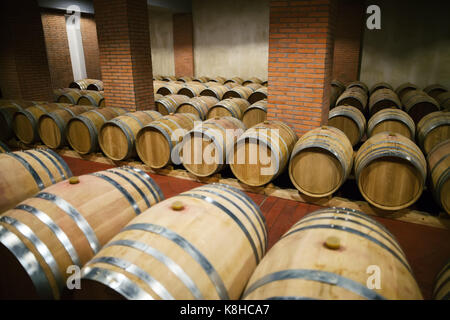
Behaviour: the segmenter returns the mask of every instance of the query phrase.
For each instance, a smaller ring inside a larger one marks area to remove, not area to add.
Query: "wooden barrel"
[[[197,176],[204,177],[209,176],[220,171],[226,163],[226,157],[231,148],[233,147],[236,140],[246,129],[245,125],[238,119],[231,117],[224,117],[220,118],[215,118],[207,120],[198,125],[184,136],[181,147],[183,165],[188,171]]]
[[[193,81],[202,83],[206,83],[212,80],[211,79],[211,78],[204,76],[199,76],[201,77],[197,77],[191,80]]]
[[[424,154],[428,154],[436,145],[443,141],[450,139],[450,112],[437,111],[429,114],[421,119],[417,126],[417,138],[418,144],[421,148],[423,150]]]
[[[374,92],[370,97],[369,102],[369,114],[372,115],[376,113],[381,110],[388,108],[396,108],[401,109],[402,104],[396,93],[393,90],[384,88],[385,89],[379,89]]]
[[[267,87],[263,87],[253,92],[248,98],[248,102],[249,100],[250,104],[256,103],[258,101],[262,100],[267,99],[268,94],[268,90]]]
[[[155,80],[154,82],[153,80],[153,90],[154,94],[157,94],[158,90],[168,84],[166,83],[168,82]]]
[[[261,85],[261,84],[263,81],[257,77],[252,77],[248,79],[244,81],[243,81],[242,85],[246,86],[246,85],[250,84],[254,83],[252,84],[257,84]]]
[[[47,147],[55,149],[63,147],[67,144],[66,136],[66,132],[67,124],[71,118],[93,109],[93,106],[85,106],[79,105],[77,106],[70,106],[60,109],[55,110],[41,116],[38,121],[38,132],[41,140]]]
[[[80,105],[91,105],[95,107],[103,107],[105,106],[105,102],[103,94],[103,92],[88,90],[90,91],[84,91],[79,99],[78,98],[77,104]]]
[[[81,154],[86,154],[98,151],[98,133],[103,124],[109,120],[110,120],[127,112],[124,109],[108,107],[106,108],[94,109],[72,118],[67,125],[67,140],[71,147],[77,152]]]
[[[200,120],[195,114],[187,113],[179,113],[165,116],[162,118],[142,128],[138,133],[136,137],[136,148],[140,159],[151,168],[158,169],[162,168],[172,162],[172,150],[182,139],[185,134],[194,128],[195,122]]]
[[[193,78],[188,76],[181,76],[183,77],[179,77],[178,76],[177,81],[186,82],[192,82],[193,80]]]
[[[102,91],[104,90],[103,82],[100,80],[94,80],[96,81],[91,83],[87,86],[87,90]]]
[[[229,90],[223,95],[223,99],[232,98],[240,98],[245,99],[247,100],[249,96],[253,93],[253,90],[248,87],[240,86],[236,87],[235,87]]]
[[[177,81],[177,77],[173,76],[163,76],[162,81],[170,82]]]
[[[377,90],[382,89],[389,89],[393,91],[394,91],[393,87],[389,84],[385,82],[379,82],[375,84],[374,84],[369,91],[370,95],[374,94]]]
[[[433,299],[438,300],[450,300],[450,260],[438,274],[436,277],[435,286],[433,292]]]
[[[262,122],[266,121],[267,117],[267,101],[266,99],[255,102],[251,105],[245,110],[243,115],[242,120],[246,128],[250,128]]]
[[[75,81],[74,81],[69,84],[69,88],[73,88],[81,90],[86,90],[90,82],[88,80],[90,79],[83,79]]]
[[[213,82],[217,82],[223,84],[228,80],[226,78],[219,76],[217,76],[212,78],[209,80]]]
[[[265,252],[267,245],[267,234],[264,218],[256,204],[243,192],[224,184],[209,184],[180,194],[157,204],[134,219],[101,250],[81,271],[81,290],[75,290],[75,299],[83,299],[175,300],[210,299],[233,300],[239,299],[247,281]],[[209,238],[215,241],[204,241]]]
[[[430,180],[432,187],[434,197],[437,203],[444,209],[446,213],[450,215],[450,140],[446,140],[435,146],[430,152],[427,157]]]
[[[165,85],[159,88],[157,91],[158,94],[162,94],[164,96],[171,94],[177,94],[179,90],[183,89],[183,85],[175,83],[170,82]]]
[[[231,116],[241,120],[244,112],[250,104],[247,100],[239,98],[228,98],[230,99],[225,99],[219,102],[215,105],[210,108],[207,115],[207,119],[226,116]]]
[[[13,137],[14,136],[13,125],[13,117],[16,112],[24,110],[23,108],[16,104],[12,103],[11,104],[7,104],[3,105],[0,106],[0,140],[7,141]]]
[[[367,201],[374,206],[381,209],[391,211],[399,210],[407,207],[415,203],[422,193],[426,177],[426,162],[424,156],[417,145],[414,142],[400,134],[388,133],[381,133],[370,137],[361,147],[355,157],[355,175],[360,192]]]
[[[69,266],[73,265],[81,267],[87,262],[115,235],[130,221],[136,216],[163,199],[161,190],[147,174],[135,168],[121,167],[73,178],[49,187],[6,212],[0,218],[0,252],[2,257],[0,264],[2,271],[0,278],[0,298],[25,299],[37,298],[46,299],[58,299],[71,273],[67,271]],[[12,285],[19,282],[20,286]]]
[[[266,80],[262,82],[261,85],[267,87],[268,87],[268,81]]]
[[[244,85],[246,88],[250,88],[252,91],[253,92],[254,92],[259,89],[263,87],[263,86],[257,83],[248,83]]]
[[[17,111],[13,116],[13,129],[16,136],[19,140],[26,144],[31,144],[39,140],[38,125],[38,120],[42,115],[47,114],[58,109],[62,109],[71,105],[65,104],[54,103],[50,103],[45,105],[36,105],[29,107],[26,109]]]
[[[367,85],[363,82],[359,81],[355,81],[350,83],[346,86],[346,89],[349,89],[357,87],[361,89],[365,92],[366,95],[368,95],[369,91],[369,89]]]
[[[0,142],[0,153],[3,153],[10,152],[10,150],[6,144],[7,143],[5,143],[1,141]]]
[[[210,108],[220,101],[217,98],[208,96],[201,96],[199,97],[191,98],[190,100],[179,105],[176,109],[175,113],[192,113],[198,116],[200,120],[205,120],[208,112]]]
[[[200,94],[206,87],[202,84],[198,83],[194,83],[190,82],[192,83],[187,84],[181,88],[178,92],[178,94],[183,95],[185,95],[191,98],[195,97],[200,96]]]
[[[210,86],[202,90],[200,93],[201,96],[209,96],[217,98],[218,100],[222,100],[223,99],[223,95],[229,90],[226,86],[220,85],[216,85],[214,86]]]
[[[41,190],[51,185],[71,177],[72,173],[63,159],[57,154],[49,149],[37,149],[35,150],[21,151],[9,153],[0,153],[0,195],[0,214],[13,207],[20,202],[32,196]]]
[[[233,77],[228,79],[224,82],[225,84],[231,82],[235,83],[239,85],[242,85],[244,81],[242,78],[238,77]]]
[[[218,82],[212,81],[211,80],[205,83],[202,84],[207,88],[215,86],[223,86],[223,84]]]
[[[228,157],[230,164],[231,170],[238,180],[250,186],[263,186],[271,181],[284,171],[289,161],[289,157],[297,139],[297,137],[292,129],[284,123],[279,121],[265,121],[247,130],[237,141]]]
[[[366,120],[364,116],[357,108],[350,106],[342,105],[330,110],[328,120],[328,125],[336,128],[342,131],[347,137],[352,145],[353,146],[360,142],[364,135],[366,130]]]
[[[427,115],[433,112],[439,111],[439,105],[436,100],[431,97],[427,95],[418,94],[411,98],[404,104],[405,110],[412,118],[417,125],[421,119]]]
[[[413,120],[407,113],[401,110],[392,108],[390,109],[384,109],[378,112],[371,117],[368,123],[367,128],[367,132],[368,138],[382,132],[391,132],[395,133],[400,134],[414,141],[415,137],[415,132],[416,128]]]
[[[366,114],[366,108],[368,100],[367,94],[360,88],[358,87],[353,87],[355,88],[345,90],[339,97],[336,102],[336,106],[345,105],[349,105],[357,108],[364,114]]]
[[[402,84],[396,88],[396,92],[401,101],[403,101],[403,96],[410,91],[418,90],[419,89],[417,85],[408,82],[403,84]]]
[[[248,300],[317,300],[379,300],[390,299],[394,300],[423,299],[421,292],[406,257],[397,240],[384,226],[362,212],[345,208],[325,208],[307,215],[297,222],[268,252],[256,269],[248,283],[242,298]],[[376,274],[381,280],[377,281]]]
[[[78,101],[81,96],[81,95],[80,91],[74,89],[72,90],[71,90],[63,92],[57,97],[56,102],[60,103],[73,104],[77,104]]]
[[[113,160],[119,161],[124,160],[136,155],[135,146],[135,142],[136,136],[140,129],[154,121],[159,119],[163,116],[159,112],[151,110],[146,111],[139,111],[125,114],[105,122],[101,128],[98,135],[100,148],[107,157]]]
[[[439,94],[443,93],[448,92],[448,89],[445,87],[439,84],[433,84],[424,88],[423,91],[427,93],[427,94],[435,99],[436,99]]]
[[[242,85],[236,82],[228,82],[223,85],[229,89],[229,90],[235,87],[238,87]]]
[[[157,80],[162,81],[163,80],[163,76],[161,75],[153,75],[153,80]]]
[[[312,130],[303,135],[298,141],[294,147],[291,156],[289,166],[289,175],[291,180],[294,185],[300,192],[309,196],[318,198],[325,197],[334,193],[347,179],[352,169],[353,153],[352,145],[346,135],[338,129],[331,127],[324,126]]]
[[[437,96],[436,99],[439,103],[441,110],[446,111],[450,111],[450,92],[444,92],[446,93],[442,93]]]
[[[154,96],[154,101],[155,101],[164,97],[163,95],[155,93]]]
[[[418,95],[429,96],[423,90],[417,89],[419,90],[411,90],[403,94],[402,100],[401,101],[403,105],[406,105],[409,100],[410,99]]]
[[[188,96],[184,95],[170,94],[172,95],[163,96],[165,97],[156,100],[155,103],[156,108],[159,113],[163,115],[168,115],[175,112],[177,108],[180,104],[188,102],[190,100]]]
[[[344,86],[344,90],[340,85],[342,83],[336,83],[338,82],[334,81],[331,83],[330,98],[330,109],[334,108],[336,104],[336,102],[339,97],[344,91],[345,87]]]

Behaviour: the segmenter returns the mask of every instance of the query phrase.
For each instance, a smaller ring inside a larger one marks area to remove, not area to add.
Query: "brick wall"
[[[0,47],[0,87],[2,98],[19,98],[21,95],[20,90],[20,86],[16,67],[14,47],[13,44],[12,32],[10,30],[7,19],[3,19],[3,15],[1,15],[0,24],[0,37],[2,44]],[[1,6],[0,9],[4,10]]]
[[[331,80],[333,53],[333,35],[335,27],[336,9],[336,4],[334,0],[313,0],[309,1],[270,1],[270,25],[269,32],[268,115],[268,119],[278,119],[290,125],[298,135],[302,134],[327,122],[329,103],[329,89]]]
[[[338,0],[336,29],[335,36],[333,66],[333,72],[332,77],[346,83],[354,81],[359,79],[359,75],[361,60],[361,47],[363,30],[365,21],[364,20],[364,0]]]
[[[176,76],[194,76],[194,63],[193,40],[193,22],[191,13],[185,13],[181,14],[173,14],[173,44],[174,50],[175,72]]]
[[[141,110],[154,108],[152,73],[147,4],[147,0],[93,0],[96,14],[97,30],[99,45],[101,71],[105,89],[105,101],[107,106],[114,107],[124,107],[131,110]]]
[[[97,30],[95,20],[93,15],[85,14],[81,14],[80,24],[81,26],[81,31],[85,61],[87,77],[93,79],[101,79],[101,74],[99,58],[99,51],[97,34]]]

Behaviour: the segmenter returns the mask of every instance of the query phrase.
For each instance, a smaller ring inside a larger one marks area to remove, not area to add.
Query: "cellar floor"
[[[387,227],[391,233],[395,235],[404,251],[413,270],[417,281],[425,298],[430,299],[432,294],[434,279],[439,271],[450,258],[450,230],[432,227],[385,218],[376,217],[376,219]],[[259,205],[266,219],[268,231],[268,240],[269,248],[296,222],[307,214],[321,208],[316,205],[247,192],[250,197]],[[149,174],[161,188],[166,198],[168,198],[201,185],[203,183],[150,173]],[[111,168],[111,165],[64,156],[63,157],[71,169],[74,175],[81,175]]]

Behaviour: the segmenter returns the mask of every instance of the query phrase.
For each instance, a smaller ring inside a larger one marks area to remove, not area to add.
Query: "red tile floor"
[[[404,251],[413,270],[417,281],[425,298],[430,299],[432,295],[433,285],[435,276],[450,258],[450,230],[440,229],[396,220],[376,217],[376,219],[387,227],[391,233],[395,235]],[[320,208],[319,206],[305,203],[252,193],[247,193],[260,207],[266,219],[267,224],[269,248],[296,222],[305,215]],[[166,198],[168,198],[203,184],[188,180],[154,174],[149,174],[161,188]],[[69,157],[63,157],[71,169],[74,175],[81,175],[97,171],[105,170],[113,166]]]

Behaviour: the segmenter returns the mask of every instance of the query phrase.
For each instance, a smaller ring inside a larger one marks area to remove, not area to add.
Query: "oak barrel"
[[[328,125],[336,128],[342,131],[347,137],[352,145],[353,146],[360,142],[364,135],[366,130],[366,120],[364,116],[357,108],[351,106],[343,105],[330,110],[328,120]]]
[[[278,121],[265,121],[247,130],[237,141],[228,155],[228,160],[232,171],[238,180],[250,186],[262,186],[268,183],[282,173],[288,164],[290,155],[297,139],[297,137],[293,130],[285,123]]]
[[[368,95],[369,91],[369,89],[367,85],[363,82],[359,81],[354,81],[350,83],[346,86],[346,89],[349,89],[357,87],[361,89],[365,92],[366,95]]]
[[[435,99],[427,95],[418,94],[408,100],[404,105],[405,111],[409,114],[417,125],[421,119],[425,116],[433,112],[439,111],[439,105]]]
[[[179,113],[165,116],[143,127],[138,133],[136,137],[136,148],[140,159],[151,168],[158,169],[162,168],[172,162],[172,150],[182,139],[186,133],[194,128],[195,122],[200,120],[195,114],[187,113]]]
[[[225,84],[231,82],[235,83],[239,85],[242,85],[244,81],[242,78],[238,77],[233,77],[228,79],[224,82]]]
[[[153,75],[153,80],[163,81],[161,80],[163,80],[163,76],[161,75]]]
[[[330,109],[334,108],[336,104],[336,102],[340,95],[344,92],[345,88],[342,83],[338,82],[337,80],[333,80],[331,83],[330,98]]]
[[[256,269],[248,283],[242,298],[248,300],[361,300],[382,300],[386,299],[399,300],[413,300],[424,299],[405,255],[396,238],[382,225],[362,212],[345,208],[327,208],[310,213],[297,222],[268,252]]]
[[[72,90],[68,90],[60,93],[57,98],[56,101],[56,102],[61,103],[73,104],[77,104],[78,101],[82,94],[81,94],[79,90],[73,89]]]
[[[239,98],[246,99],[246,101],[253,92],[254,92],[251,88],[244,86],[237,86],[229,90],[223,95],[223,99],[232,98]]]
[[[250,105],[244,112],[242,119],[243,123],[248,128],[254,127],[253,126],[265,121],[267,118],[267,100],[265,99],[256,102]]]
[[[5,144],[7,143],[5,143],[0,140],[0,153],[3,153],[10,152],[10,150],[8,146]]]
[[[255,83],[248,83],[244,85],[246,87],[251,89],[252,91],[253,92],[263,87],[261,84]]]
[[[100,148],[107,157],[113,160],[119,161],[124,160],[136,155],[135,146],[135,141],[138,131],[148,124],[163,117],[159,112],[151,110],[146,111],[139,111],[125,114],[112,119],[104,123],[100,130],[98,135]]]
[[[171,94],[177,94],[179,90],[183,88],[183,85],[181,84],[170,82],[160,87],[156,92],[156,93],[161,94],[164,96]]]
[[[401,109],[402,104],[396,93],[392,89],[383,88],[385,89],[380,89],[376,91],[370,96],[369,103],[369,114],[372,115],[383,109],[390,108],[396,108]]]
[[[390,133],[383,132],[373,136],[362,145],[355,157],[355,175],[360,192],[367,201],[374,206],[381,209],[391,211],[399,210],[408,207],[418,200],[423,190],[427,173],[426,159],[419,148],[414,142],[400,134]]]
[[[76,290],[76,298],[87,299],[174,300],[211,299],[231,300],[239,299],[248,280],[264,254],[267,246],[267,234],[264,218],[256,204],[243,192],[224,184],[209,184],[188,191],[166,200],[152,207],[134,219],[101,250],[82,270],[81,290]]]
[[[428,154],[436,145],[443,141],[450,139],[450,112],[442,111],[437,111],[427,115],[421,119],[417,126],[417,138],[418,144],[421,148],[423,150],[424,154]]]
[[[267,87],[261,87],[254,92],[248,97],[248,101],[252,104],[258,101],[262,100],[267,99],[268,94],[268,90]]]
[[[220,85],[213,85],[211,86],[210,86],[201,91],[200,94],[202,96],[211,96],[217,98],[218,100],[222,100],[224,94],[229,90],[226,86]]]
[[[294,147],[290,158],[289,169],[289,175],[292,182],[297,189],[302,193],[312,197],[324,197],[333,194],[347,179],[352,169],[353,153],[352,145],[346,135],[340,130],[333,127],[324,126],[312,130],[306,133],[299,139]]]
[[[95,80],[95,81],[91,83],[87,86],[87,90],[102,91],[104,90],[103,82],[100,80]]]
[[[11,208],[20,202],[32,196],[41,190],[51,185],[71,177],[72,175],[71,171],[63,159],[57,154],[49,149],[36,149],[31,150],[0,154],[0,213],[1,213]]]
[[[436,99],[439,103],[440,107],[441,110],[446,111],[450,111],[450,92],[444,92],[446,93],[442,93],[437,96]]]
[[[437,203],[444,209],[446,213],[450,215],[450,139],[442,142],[435,146],[429,153],[427,158],[430,180],[432,187],[434,197]]]
[[[181,148],[183,165],[188,171],[197,176],[204,177],[209,176],[220,171],[226,163],[226,157],[231,148],[233,148],[236,139],[240,137],[246,129],[245,125],[238,119],[231,117],[224,117],[220,118],[215,118],[207,120],[196,126],[183,137]]]
[[[67,124],[71,118],[93,109],[93,106],[88,106],[76,105],[74,106],[70,106],[55,110],[41,116],[38,121],[38,132],[41,140],[47,147],[55,149],[60,148],[67,144],[66,133]]]
[[[180,104],[188,102],[190,99],[189,97],[185,95],[171,94],[163,97],[155,101],[155,104],[157,111],[163,115],[168,115],[175,112],[177,108]]]
[[[178,94],[183,95],[185,95],[191,98],[195,97],[200,96],[200,93],[206,88],[203,84],[196,82],[190,82],[189,84],[185,84],[178,92]]]
[[[91,81],[97,81],[93,79],[79,79],[81,80],[74,81],[69,84],[69,88],[72,88],[82,90],[86,90],[89,84],[93,82]]]
[[[436,300],[450,300],[450,260],[438,274],[436,277],[435,286],[433,292],[433,298]]]
[[[14,114],[18,111],[25,110],[20,106],[16,104],[12,103],[10,104],[5,104],[0,106],[0,140],[7,141],[10,139],[14,136],[13,125],[13,118]]]
[[[215,105],[210,108],[207,115],[207,119],[218,117],[227,116],[231,116],[241,120],[244,112],[249,106],[251,104],[247,100],[239,98],[228,98],[230,99],[225,99],[219,102]]]
[[[368,137],[370,137],[381,132],[391,132],[395,133],[400,134],[414,141],[415,137],[415,133],[416,127],[414,122],[412,118],[405,112],[401,110],[393,108],[385,109],[378,112],[372,116],[369,120],[367,127],[367,133]]]
[[[392,86],[389,84],[385,82],[378,82],[373,85],[369,91],[370,96],[371,95],[374,94],[377,90],[382,89],[387,89],[394,90]]]
[[[186,82],[192,82],[193,80],[193,78],[188,76],[181,76],[183,77],[179,77],[178,76],[177,81]]]
[[[219,102],[218,98],[207,96],[202,96],[198,97],[195,97],[179,105],[176,109],[175,113],[192,113],[197,115],[201,120],[205,120],[208,112],[210,108]]]
[[[24,299],[36,298],[47,299],[58,299],[71,273],[67,272],[69,265],[81,267],[87,262],[115,235],[130,221],[136,216],[163,199],[161,190],[147,174],[135,168],[121,167],[72,178],[45,189],[33,197],[24,201],[14,208],[4,213],[0,218],[0,265],[2,272],[0,276],[0,294],[1,298]]]
[[[345,105],[349,105],[357,108],[364,114],[366,113],[366,109],[368,101],[368,97],[364,90],[359,87],[352,87],[354,88],[347,89],[340,95],[336,102],[336,106]]]
[[[213,82],[217,82],[223,84],[228,80],[226,78],[219,76],[217,76],[212,78],[209,80]]]
[[[98,151],[98,133],[103,124],[109,120],[110,120],[127,112],[124,109],[108,107],[106,108],[94,109],[72,118],[68,123],[67,128],[67,140],[71,147],[77,152],[81,154],[86,154]]]
[[[206,83],[212,80],[210,79],[212,78],[210,78],[206,76],[199,76],[201,77],[197,77],[192,80],[193,81],[202,83]]]
[[[177,81],[177,77],[173,76],[163,76],[162,80],[166,82],[172,82]]]
[[[439,94],[443,93],[448,92],[448,89],[445,87],[439,84],[433,84],[424,88],[424,89],[422,90],[435,99],[436,99]]]
[[[77,104],[80,105],[91,105],[95,107],[105,107],[105,102],[103,94],[103,91],[97,91],[87,90],[83,92],[82,91],[81,97],[78,99]]]
[[[253,83],[253,84],[257,84],[261,85],[261,84],[263,81],[257,77],[252,77],[248,79],[243,82],[242,85],[246,86],[247,85]]]
[[[419,89],[417,85],[407,82],[408,83],[404,83],[398,86],[395,91],[402,102],[404,95],[411,91],[414,91]]]
[[[231,89],[235,87],[238,87],[242,85],[236,82],[225,82],[227,83],[222,84],[230,90]]]

